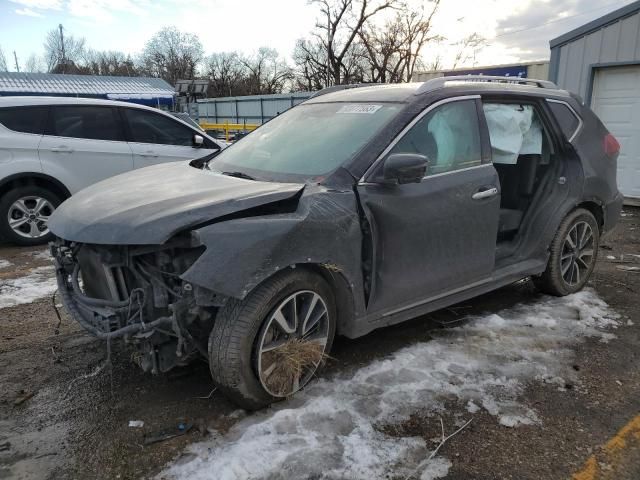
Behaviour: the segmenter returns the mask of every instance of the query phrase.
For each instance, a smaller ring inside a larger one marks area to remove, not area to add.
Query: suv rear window
[[[11,130],[23,133],[38,134],[42,134],[43,127],[47,112],[47,107],[9,107],[0,109],[0,124]]]
[[[111,107],[93,106],[54,106],[52,109],[51,134],[56,136],[100,140],[123,141],[124,137],[122,131],[121,125],[116,109]]]
[[[570,139],[576,131],[579,125],[579,120],[572,110],[564,103],[553,101],[548,101],[548,104],[551,109],[567,139]]]

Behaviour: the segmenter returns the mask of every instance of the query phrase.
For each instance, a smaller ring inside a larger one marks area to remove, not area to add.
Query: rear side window
[[[0,109],[0,124],[11,130],[23,133],[38,134],[42,134],[45,119],[47,112],[47,107],[10,107]]]
[[[570,108],[564,103],[549,101],[547,102],[557,120],[566,138],[569,139],[574,135],[579,125],[579,120]]]
[[[132,142],[186,146],[192,146],[195,132],[179,122],[165,116],[144,110],[129,108],[125,108],[124,111],[129,125]]]
[[[114,108],[109,107],[91,106],[52,106],[51,130],[50,134],[57,136],[87,139],[101,140],[120,141],[124,140],[121,123]]]
[[[544,137],[542,124],[533,105],[513,103],[489,103],[483,103],[483,108],[489,132],[492,151],[492,163],[497,164],[508,164],[515,165],[521,155],[542,155]]]

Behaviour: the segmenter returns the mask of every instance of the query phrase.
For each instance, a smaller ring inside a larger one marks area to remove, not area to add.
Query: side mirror
[[[194,134],[193,139],[193,146],[197,148],[202,146],[204,143],[204,139],[201,135],[197,134]]]
[[[404,184],[409,183],[420,183],[426,172],[429,161],[427,157],[423,155],[415,153],[395,153],[386,158],[383,169],[384,180],[390,183]]]

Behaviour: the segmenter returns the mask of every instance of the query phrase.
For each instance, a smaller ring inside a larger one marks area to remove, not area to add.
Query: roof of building
[[[570,42],[577,38],[581,37],[617,21],[623,18],[634,14],[640,11],[640,0],[638,0],[584,25],[551,40],[550,41],[550,48],[554,48]]]
[[[14,72],[0,72],[0,93],[6,94],[73,95],[98,95],[121,99],[142,98],[158,98],[173,97],[175,93],[174,88],[162,79],[145,77],[131,77],[76,75]]]

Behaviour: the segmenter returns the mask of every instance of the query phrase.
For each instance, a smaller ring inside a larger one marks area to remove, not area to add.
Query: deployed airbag
[[[528,105],[508,104],[499,104],[485,103],[483,107],[489,130],[493,163],[506,164],[516,164],[519,155],[532,154],[540,155],[542,151],[542,128],[532,106]]]

